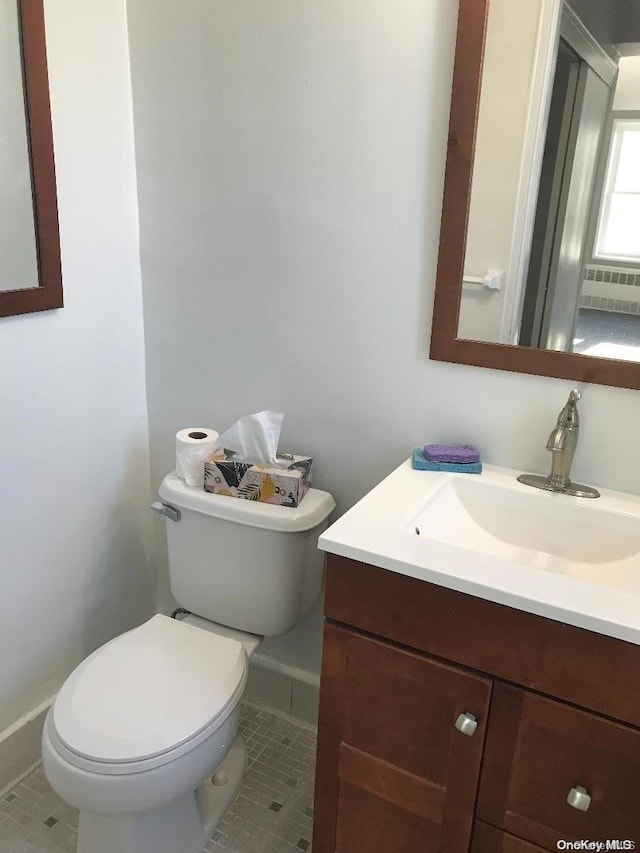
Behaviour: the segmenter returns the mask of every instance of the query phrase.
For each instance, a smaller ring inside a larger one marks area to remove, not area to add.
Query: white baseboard
[[[26,775],[40,762],[41,752],[41,736],[46,715],[55,697],[51,697],[0,734],[0,796],[12,787]]]

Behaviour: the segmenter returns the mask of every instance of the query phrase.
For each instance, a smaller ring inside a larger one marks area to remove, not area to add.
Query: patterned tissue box
[[[278,453],[278,458],[283,460],[282,468],[263,465],[255,465],[242,460],[230,451],[218,450],[205,461],[204,489],[210,493],[292,507],[297,507],[310,487],[311,482],[313,458],[308,456]]]

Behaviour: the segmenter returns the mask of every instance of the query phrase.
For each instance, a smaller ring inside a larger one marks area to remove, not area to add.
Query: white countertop
[[[318,544],[322,550],[538,615],[640,645],[640,497],[601,489],[602,497],[594,501],[535,490],[516,481],[517,471],[486,465],[481,475],[441,473],[413,470],[409,459],[387,477],[321,535]],[[624,529],[634,535],[637,520],[638,552],[617,556],[610,562],[586,560],[582,562],[505,545],[499,556],[476,550],[472,537],[461,536],[459,544],[448,541],[415,534],[415,522],[425,508],[452,478],[478,481],[526,507],[542,508],[542,515],[552,509],[554,519],[571,516],[574,533],[584,518],[585,535],[593,525],[593,521],[626,525]],[[531,493],[539,503],[531,504]]]

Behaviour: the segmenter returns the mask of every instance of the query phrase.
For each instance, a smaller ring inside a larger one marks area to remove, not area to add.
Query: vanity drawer
[[[474,823],[473,838],[470,853],[546,853],[545,849],[506,833],[490,825],[478,820]]]
[[[558,841],[619,839],[633,841],[640,848],[640,731],[516,688],[499,683],[494,685],[478,800],[477,817],[544,848],[556,850]],[[574,804],[566,802],[570,793]]]

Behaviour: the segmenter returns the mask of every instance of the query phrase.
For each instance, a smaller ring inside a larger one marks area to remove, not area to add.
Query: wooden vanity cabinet
[[[334,828],[323,844],[319,837],[314,840],[314,850],[347,850],[351,853],[396,853],[400,850],[464,849],[469,843],[491,687],[488,680],[409,651],[327,623],[324,636],[323,703],[331,709],[330,721],[323,715],[323,742],[318,764],[317,788],[326,794],[316,802],[319,823],[325,828]],[[464,717],[475,730],[472,736],[464,735],[449,722],[472,712],[478,723]]]
[[[328,554],[313,843],[314,853],[527,853],[559,850],[558,842],[619,840],[629,845],[610,849],[640,849],[640,647],[350,560]]]

